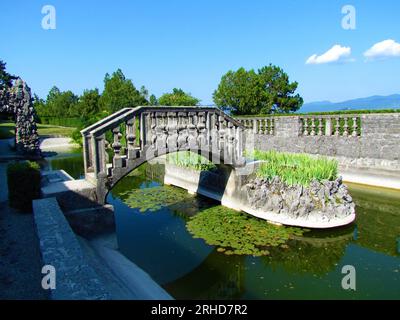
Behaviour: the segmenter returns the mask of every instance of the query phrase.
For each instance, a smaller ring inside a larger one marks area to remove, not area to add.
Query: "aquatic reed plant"
[[[193,169],[197,171],[206,171],[211,170],[217,168],[214,164],[204,157],[196,153],[188,151],[182,151],[180,152],[172,153],[167,155],[167,163],[176,165],[182,167]]]
[[[266,151],[255,150],[255,151],[246,153],[246,156],[255,160],[260,160],[264,161],[259,167],[256,173],[259,178],[271,179],[278,176],[282,181],[289,185],[299,185],[308,186],[314,180],[320,181],[327,180],[336,180],[338,173],[338,164],[336,160],[332,160],[322,156],[313,156],[306,154],[297,154],[272,151]]]

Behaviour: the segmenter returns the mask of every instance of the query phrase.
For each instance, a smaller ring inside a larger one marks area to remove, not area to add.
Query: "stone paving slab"
[[[67,150],[75,147],[79,147],[71,138],[63,137],[56,138],[50,137],[52,138],[41,138],[40,141],[40,147],[42,151],[52,151]]]

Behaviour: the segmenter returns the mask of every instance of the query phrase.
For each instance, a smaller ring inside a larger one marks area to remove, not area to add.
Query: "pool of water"
[[[400,192],[389,190],[349,184],[350,191],[356,204],[357,219],[355,223],[347,227],[326,231],[310,231],[289,241],[285,249],[278,247],[272,250],[268,256],[260,257],[241,255],[228,255],[218,252],[216,247],[209,245],[202,239],[196,239],[188,232],[186,225],[190,218],[205,209],[220,207],[217,202],[201,197],[182,197],[182,189],[162,185],[163,177],[163,165],[144,165],[120,181],[108,196],[107,201],[115,207],[116,231],[120,251],[147,272],[175,298],[198,299],[210,298],[229,299],[400,299]],[[82,175],[82,161],[79,153],[68,157],[60,155],[48,161],[48,166],[55,169],[64,169],[76,178]],[[356,271],[356,291],[344,290],[341,285],[344,275],[341,268],[346,265],[353,265]],[[159,196],[166,188],[176,194],[176,199],[169,199],[169,206],[158,206],[162,200]],[[146,198],[141,198],[138,189],[146,191]]]

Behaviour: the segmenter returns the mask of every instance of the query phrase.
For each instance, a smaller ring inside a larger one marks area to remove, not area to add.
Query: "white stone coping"
[[[56,288],[50,290],[50,295],[51,299],[60,300],[86,300],[109,299],[110,297],[101,281],[94,270],[90,267],[76,238],[57,202],[56,198],[48,198],[46,199],[33,200],[33,206],[34,220],[39,240],[41,253],[44,264],[54,267],[56,274]]]
[[[80,146],[76,143],[70,138],[64,137],[60,137],[58,138],[46,138],[40,139],[40,149],[43,151],[49,151],[66,150],[78,147]]]

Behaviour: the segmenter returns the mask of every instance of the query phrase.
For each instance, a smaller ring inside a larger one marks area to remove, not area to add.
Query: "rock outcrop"
[[[18,153],[30,156],[39,157],[41,153],[39,145],[39,141],[36,123],[36,113],[32,103],[31,90],[24,81],[17,77],[12,87],[8,89],[0,90],[0,112],[11,114],[14,116],[16,126],[15,135],[15,144]]]
[[[280,177],[276,177],[270,180],[257,178],[252,180],[244,186],[246,193],[248,202],[253,210],[267,212],[272,212],[292,219],[307,220],[326,222],[337,219],[342,219],[355,213],[355,205],[349,193],[347,188],[342,182],[340,177],[333,181],[324,181],[320,182],[316,180],[312,181],[308,187],[300,185],[290,186],[281,181]]]

